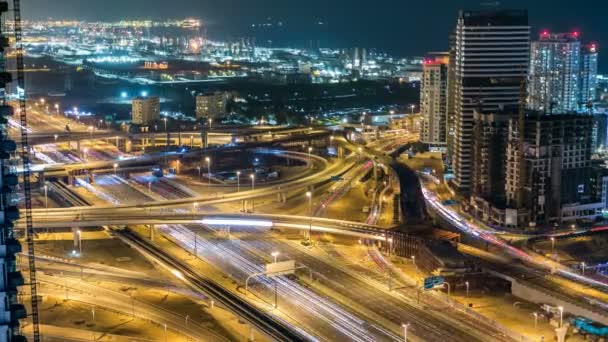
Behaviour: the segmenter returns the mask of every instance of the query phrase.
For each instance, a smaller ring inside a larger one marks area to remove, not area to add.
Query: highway
[[[163,265],[180,279],[195,289],[205,294],[220,303],[230,311],[250,323],[272,339],[279,341],[305,341],[308,339],[301,332],[288,328],[288,325],[265,313],[251,304],[206,278],[198,274],[198,272],[182,262],[167,254],[129,230],[126,229],[115,232],[121,239],[153,260]]]
[[[254,190],[249,190],[216,196],[203,196],[191,197],[169,200],[163,200],[146,203],[126,205],[128,204],[118,204],[102,206],[88,207],[75,207],[67,209],[58,208],[40,209],[33,210],[34,217],[41,215],[45,216],[50,215],[73,213],[76,211],[83,212],[89,211],[100,212],[102,211],[114,213],[123,209],[146,208],[176,208],[193,205],[191,203],[197,203],[201,206],[225,203],[275,195],[281,193],[302,189],[307,187],[329,182],[331,176],[340,175],[346,172],[356,164],[352,157],[345,160],[341,160],[333,164],[317,173],[310,175],[284,183],[280,186],[266,187],[260,187]],[[308,154],[292,152],[289,155],[300,155],[301,158],[308,158]],[[323,158],[317,157],[325,162]]]

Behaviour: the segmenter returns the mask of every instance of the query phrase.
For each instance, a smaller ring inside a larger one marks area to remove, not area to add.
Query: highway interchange
[[[34,210],[36,228],[42,230],[103,227],[115,236],[163,266],[194,293],[213,298],[222,306],[249,323],[269,338],[276,340],[308,340],[403,341],[403,323],[410,323],[408,341],[511,341],[504,331],[476,320],[457,310],[439,297],[429,296],[417,303],[415,286],[403,286],[390,292],[383,269],[370,270],[353,262],[349,255],[340,255],[330,259],[317,248],[309,248],[296,241],[283,238],[279,231],[288,230],[327,233],[368,241],[383,240],[386,228],[375,225],[383,207],[375,207],[366,222],[354,222],[321,217],[325,207],[345,196],[352,185],[359,183],[372,164],[390,165],[391,160],[386,155],[410,140],[400,137],[362,147],[335,134],[332,143],[349,151],[344,158],[328,158],[310,153],[284,150],[275,147],[256,150],[260,154],[270,154],[306,165],[309,170],[280,182],[260,182],[252,186],[244,179],[238,191],[233,184],[220,186],[220,191],[195,180],[184,181],[186,175],[150,185],[138,166],[159,164],[167,158],[176,159],[185,157],[180,153],[126,154],[92,143],[89,158],[81,158],[78,152],[69,157],[64,149],[48,153],[49,144],[39,153],[45,156],[36,170],[58,175],[64,170],[92,170],[97,180],[93,185],[80,177],[76,181],[81,190],[72,195],[64,194],[68,202],[62,207],[38,208]],[[491,242],[510,254],[541,268],[554,270],[577,281],[588,281],[560,265],[551,264],[509,245],[492,232],[467,222],[437,200],[426,189],[423,182],[423,194],[428,205],[463,232]],[[281,258],[292,259],[312,270],[315,282],[302,275],[296,279],[288,277],[260,278],[247,296],[241,288],[248,276],[263,271],[264,264],[272,262],[271,253],[281,250]],[[172,242],[172,246],[194,255],[239,285],[235,287],[222,282],[221,277],[202,276],[191,266],[181,261],[172,250],[163,249],[139,233],[150,229]],[[282,195],[302,208],[300,215],[287,215],[275,212],[244,213],[227,209],[244,202],[263,203]],[[315,189],[314,217],[307,216],[304,194],[307,189]],[[172,328],[197,339],[205,332],[192,325],[187,329],[179,325]],[[380,199],[386,191],[397,191],[398,186],[391,182],[389,186],[379,187],[376,194]],[[207,149],[191,149],[186,154],[203,158]],[[369,258],[376,250],[362,246],[363,255]],[[158,314],[154,321],[171,321],[171,317]],[[188,189],[188,182],[196,183],[203,191]],[[341,184],[332,184],[331,177],[342,176]],[[88,192],[89,201],[82,201],[82,191]],[[278,307],[273,305],[273,291],[276,292]],[[53,127],[61,127],[64,122],[60,120]],[[226,227],[230,227],[229,236],[224,235]],[[102,139],[112,132],[101,132]],[[151,308],[149,316],[156,312]]]

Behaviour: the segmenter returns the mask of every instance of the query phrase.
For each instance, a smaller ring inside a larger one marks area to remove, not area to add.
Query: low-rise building
[[[160,119],[160,98],[156,96],[152,96],[150,97],[137,97],[132,100],[132,123],[142,125],[148,125]]]
[[[217,92],[212,94],[205,94],[196,96],[196,118],[210,118],[214,119],[225,115],[227,111],[227,105],[229,98],[229,93],[221,92]]]

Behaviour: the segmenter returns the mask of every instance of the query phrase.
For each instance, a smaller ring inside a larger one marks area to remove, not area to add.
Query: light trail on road
[[[496,232],[484,230],[479,226],[469,222],[459,214],[443,205],[438,197],[426,188],[423,182],[421,182],[422,192],[426,202],[440,215],[454,226],[465,233],[476,237],[501,248],[517,258],[523,261],[529,262],[537,267],[556,273],[570,279],[588,284],[588,285],[597,286],[608,289],[608,284],[585,276],[577,273],[562,265],[545,259],[543,260],[511,245],[496,236]]]

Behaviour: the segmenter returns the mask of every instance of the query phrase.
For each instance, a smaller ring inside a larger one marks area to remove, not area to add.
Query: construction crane
[[[28,259],[31,302],[31,311],[33,335],[33,342],[39,342],[41,341],[40,333],[38,299],[35,257],[34,234],[32,211],[31,188],[31,172],[30,151],[28,142],[27,119],[27,109],[25,96],[24,55],[21,10],[21,4],[20,0],[12,0],[13,6],[16,61],[17,78],[18,90],[17,88],[20,118],[21,148],[21,158],[23,166],[23,174],[24,208],[26,228],[26,239],[28,251]]]

